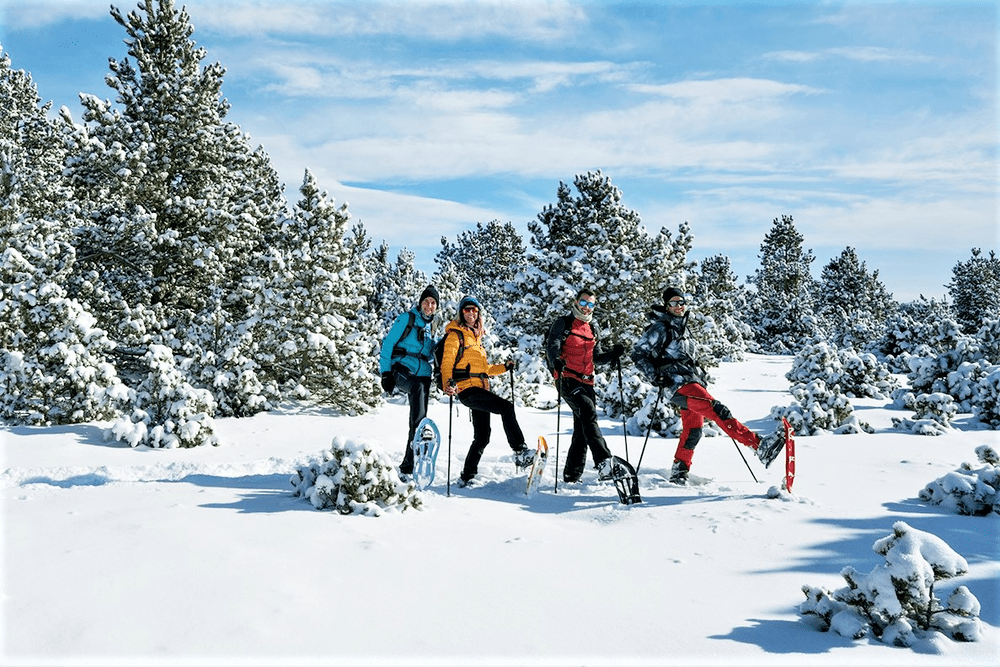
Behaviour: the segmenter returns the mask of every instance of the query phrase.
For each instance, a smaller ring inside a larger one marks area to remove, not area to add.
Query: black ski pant
[[[465,460],[461,478],[467,481],[473,478],[478,472],[478,465],[491,436],[491,414],[500,414],[508,442],[512,450],[518,451],[525,447],[525,440],[521,429],[516,419],[514,406],[512,402],[484,389],[477,387],[471,387],[462,391],[458,395],[460,402],[470,409],[473,426],[473,440]]]
[[[403,460],[400,466],[401,474],[412,474],[414,462],[413,450],[410,444],[413,440],[419,423],[426,417],[429,401],[431,377],[415,376],[407,372],[400,365],[393,368],[396,381],[396,388],[407,395],[409,406],[409,424],[407,440]]]
[[[569,377],[563,377],[560,381],[562,397],[573,412],[573,433],[563,472],[564,482],[574,482],[580,479],[585,469],[588,448],[592,455],[596,466],[612,455],[598,425],[598,413],[596,403],[596,396],[593,386]]]

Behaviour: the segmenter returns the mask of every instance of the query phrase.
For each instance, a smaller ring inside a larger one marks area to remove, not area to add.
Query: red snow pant
[[[742,444],[756,450],[760,440],[758,436],[734,417],[726,406],[714,399],[702,385],[695,383],[690,383],[677,390],[671,400],[680,407],[682,429],[675,455],[675,460],[683,461],[690,469],[695,448],[701,437],[705,418],[712,420],[730,437]]]

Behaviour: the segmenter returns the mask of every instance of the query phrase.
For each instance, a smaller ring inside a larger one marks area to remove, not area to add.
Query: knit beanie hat
[[[464,296],[461,301],[458,309],[460,313],[466,306],[474,306],[482,312],[482,307],[478,300],[474,297],[470,296]]]
[[[421,304],[425,298],[430,297],[434,299],[436,304],[440,306],[440,299],[438,290],[432,285],[428,285],[423,291],[420,295],[418,300],[418,304]]]
[[[670,299],[676,297],[684,298],[684,294],[678,289],[674,287],[670,287],[663,291],[663,299],[664,305],[668,304]]]

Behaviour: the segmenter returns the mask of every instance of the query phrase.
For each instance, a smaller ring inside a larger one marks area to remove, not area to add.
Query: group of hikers
[[[654,304],[647,316],[649,324],[633,348],[631,358],[640,372],[680,409],[682,430],[675,453],[669,482],[685,485],[706,418],[711,420],[737,442],[754,450],[765,466],[769,466],[784,445],[784,434],[778,430],[761,438],[734,417],[728,408],[708,393],[706,373],[696,359],[696,345],[687,332],[688,304],[682,291],[672,286],[663,291],[663,304]],[[569,313],[552,321],[546,340],[545,357],[560,396],[573,412],[573,430],[562,476],[569,485],[581,481],[589,450],[600,480],[612,479],[612,457],[599,426],[594,382],[595,366],[617,363],[625,351],[622,344],[604,345],[594,312],[598,304],[594,290],[581,288],[569,306]],[[474,296],[466,296],[460,301],[456,318],[445,325],[440,367],[441,389],[470,409],[474,436],[457,483],[459,487],[468,486],[478,473],[478,466],[491,435],[490,415],[499,414],[516,467],[527,467],[533,459],[535,449],[528,447],[515,415],[514,403],[490,391],[490,378],[514,369],[514,362],[490,364],[482,343],[484,333],[481,304]],[[438,290],[431,284],[423,290],[415,307],[397,317],[382,343],[380,369],[382,389],[391,394],[396,388],[408,397],[410,426],[399,475],[410,476],[414,468],[412,442],[419,423],[426,416],[435,363],[435,343],[432,327],[440,301]]]

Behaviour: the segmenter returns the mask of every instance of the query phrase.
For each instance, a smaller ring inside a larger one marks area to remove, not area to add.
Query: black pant
[[[593,457],[595,465],[610,457],[611,454],[598,425],[598,416],[595,391],[592,385],[585,384],[569,377],[562,377],[561,382],[562,397],[573,412],[573,433],[563,473],[564,481],[571,482],[579,480],[585,469],[588,447]]]
[[[409,406],[409,425],[407,442],[403,459],[399,471],[404,474],[412,474],[414,461],[413,452],[411,445],[419,423],[426,417],[429,399],[431,378],[412,375],[399,365],[393,369],[396,380],[396,388],[407,395]]]
[[[525,447],[525,439],[516,419],[513,403],[487,390],[477,387],[462,390],[458,395],[460,402],[471,410],[473,426],[473,441],[466,457],[461,477],[466,481],[473,478],[478,473],[478,466],[486,446],[489,442],[491,433],[490,414],[500,414],[508,442],[512,450],[517,451]]]

